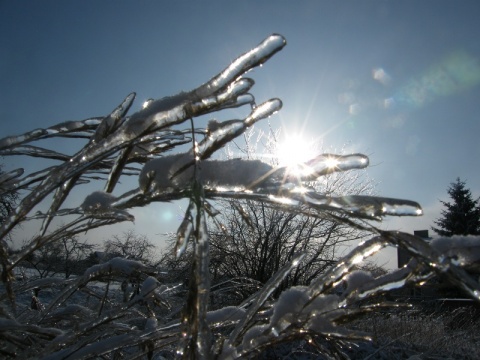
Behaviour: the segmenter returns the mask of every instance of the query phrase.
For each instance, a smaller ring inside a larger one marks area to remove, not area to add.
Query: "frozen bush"
[[[368,334],[348,328],[349,319],[373,311],[375,306],[363,305],[361,300],[411,283],[421,283],[437,272],[478,301],[480,297],[479,285],[449,258],[416,237],[403,233],[382,231],[369,224],[369,220],[380,220],[384,216],[419,216],[422,208],[413,201],[358,195],[334,196],[318,192],[308,186],[308,182],[327,174],[368,167],[368,158],[361,154],[344,155],[323,154],[301,165],[302,172],[298,177],[255,160],[221,163],[209,157],[261,120],[269,117],[282,108],[281,100],[274,98],[257,105],[250,91],[254,81],[243,76],[251,69],[262,64],[287,44],[282,35],[273,34],[251,50],[240,56],[216,76],[196,89],[150,102],[143,110],[127,115],[136,94],[129,94],[110,114],[81,121],[71,121],[0,140],[0,156],[29,156],[59,161],[57,165],[35,172],[14,170],[3,185],[10,191],[21,191],[22,198],[14,212],[2,222],[0,229],[0,255],[3,280],[0,313],[0,352],[4,358],[76,359],[95,358],[150,358],[165,356],[226,359],[251,356],[282,342],[311,337],[326,339],[332,346],[319,348],[327,356],[335,356],[353,341],[371,339]],[[372,236],[304,287],[288,289],[276,300],[272,295],[292,270],[302,266],[303,253],[293,255],[260,289],[238,306],[209,312],[209,245],[207,217],[216,213],[210,202],[218,199],[259,201],[276,209],[330,220],[370,232]],[[79,277],[65,280],[36,282],[44,310],[30,309],[28,302],[32,286],[15,283],[14,271],[24,259],[40,248],[91,229],[134,219],[128,212],[131,208],[188,197],[190,203],[178,232],[176,253],[179,257],[189,242],[193,245],[192,268],[184,303],[178,306],[178,297],[183,289],[179,284],[163,284],[157,270],[138,261],[115,258],[106,263],[92,267]],[[387,245],[403,247],[415,257],[409,266],[396,272],[371,279],[351,273],[357,265]],[[212,123],[208,130],[192,129],[190,118],[239,106],[250,106],[250,113],[243,119]],[[15,227],[33,219],[41,220],[38,230],[20,251],[13,253],[5,240]],[[58,137],[78,137],[86,143],[73,156],[43,147],[26,145]],[[97,179],[98,191],[88,195],[80,207],[70,209],[63,205],[77,186]],[[114,195],[119,179],[128,176],[139,176],[139,187]],[[188,143],[196,143],[190,151],[166,156],[166,151]],[[347,280],[347,291],[340,295],[332,293],[332,289]],[[51,197],[48,212],[35,212],[37,206]],[[54,218],[67,215],[62,226],[53,229]],[[120,283],[132,286],[128,296],[122,296]],[[243,174],[229,177],[232,170],[240,170]],[[58,329],[50,326],[52,320],[61,325]],[[389,302],[375,305],[388,308]]]

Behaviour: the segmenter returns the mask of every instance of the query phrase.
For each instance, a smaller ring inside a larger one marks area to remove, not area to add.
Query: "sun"
[[[287,135],[285,139],[279,143],[277,147],[275,156],[278,161],[278,165],[282,167],[293,168],[308,161],[315,157],[314,147],[312,142],[307,140],[303,136],[296,134]]]

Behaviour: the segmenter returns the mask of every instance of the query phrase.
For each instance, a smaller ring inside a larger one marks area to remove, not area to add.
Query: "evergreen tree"
[[[441,203],[447,208],[442,211],[442,216],[434,222],[439,228],[431,227],[435,232],[442,236],[465,235],[480,235],[480,216],[479,199],[473,200],[470,190],[465,187],[465,182],[457,178],[456,182],[449,184],[448,193],[453,201],[453,203],[441,201]]]

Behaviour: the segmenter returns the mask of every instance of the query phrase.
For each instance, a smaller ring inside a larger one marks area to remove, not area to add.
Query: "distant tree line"
[[[68,279],[71,275],[81,275],[90,267],[99,263],[105,262],[115,257],[120,257],[132,260],[140,261],[146,264],[152,264],[155,258],[155,245],[144,235],[139,235],[132,231],[128,231],[118,235],[113,235],[101,245],[93,244],[89,243],[85,240],[80,240],[78,236],[66,236],[59,241],[47,244],[37,249],[24,259],[23,266],[29,268],[34,269],[39,277],[43,278],[62,274],[60,275]]]

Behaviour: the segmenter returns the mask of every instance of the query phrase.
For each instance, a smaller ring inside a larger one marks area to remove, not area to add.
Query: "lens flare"
[[[440,98],[455,94],[480,84],[480,64],[478,59],[464,51],[458,51],[451,54],[438,63],[432,66],[423,74],[415,78],[411,78],[393,97],[394,102],[401,105],[409,107],[417,108],[434,101]]]

